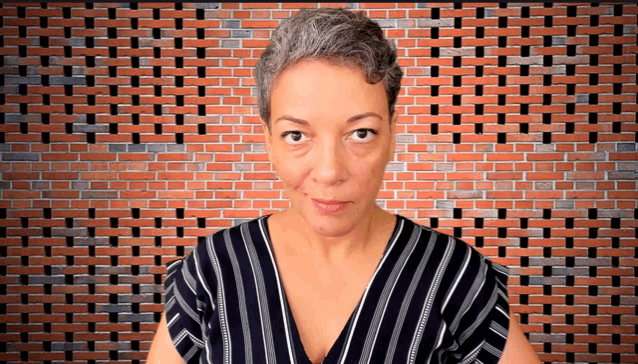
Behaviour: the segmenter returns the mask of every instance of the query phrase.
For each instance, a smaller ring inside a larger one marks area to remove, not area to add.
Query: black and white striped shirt
[[[508,334],[509,308],[507,292],[508,268],[491,261],[462,240],[418,224],[396,213],[397,220],[391,237],[367,287],[335,343],[323,360],[323,364],[416,363],[498,363]],[[169,332],[176,349],[188,363],[219,363],[312,364],[305,352],[289,306],[274,257],[267,222],[268,214],[236,226],[220,230],[200,240],[195,248],[184,258],[168,262],[165,283],[165,311]]]

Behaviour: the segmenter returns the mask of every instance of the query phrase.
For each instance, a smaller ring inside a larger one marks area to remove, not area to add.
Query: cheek
[[[278,175],[280,179],[286,188],[291,189],[293,193],[298,190],[302,190],[303,184],[304,179],[307,174],[307,166],[304,168],[304,164],[298,163],[292,160],[289,160],[279,165],[277,169]]]
[[[380,174],[382,175],[384,171],[385,167],[384,161],[382,157],[377,155],[366,160],[361,160],[356,163],[352,165],[353,171],[355,171],[354,175],[361,178],[366,178],[368,179],[376,177]]]

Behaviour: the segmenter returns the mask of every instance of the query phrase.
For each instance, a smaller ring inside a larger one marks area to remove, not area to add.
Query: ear
[[[396,132],[397,128],[396,126],[398,119],[398,112],[395,110],[390,126],[391,141],[388,153],[388,162],[393,161],[394,159],[396,144]]]
[[[272,138],[271,133],[268,128],[264,120],[260,117],[259,119],[263,129],[264,138],[265,140],[265,144],[269,160],[270,160],[272,164]]]

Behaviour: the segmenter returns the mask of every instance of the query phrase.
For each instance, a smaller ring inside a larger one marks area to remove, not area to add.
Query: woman
[[[398,114],[394,110],[403,74],[396,62],[396,48],[384,38],[380,27],[365,16],[342,9],[304,9],[279,25],[256,66],[260,114],[269,158],[281,180],[291,204],[289,209],[221,230],[203,239],[187,257],[169,262],[165,283],[166,307],[149,353],[148,363],[472,363],[540,363],[509,309],[507,298],[507,268],[490,261],[463,241],[417,224],[404,217],[384,211],[375,204],[387,163],[393,159]]]

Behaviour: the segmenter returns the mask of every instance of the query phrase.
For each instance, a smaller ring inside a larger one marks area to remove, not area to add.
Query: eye
[[[356,139],[360,141],[366,142],[372,139],[372,135],[377,135],[376,131],[372,129],[357,129],[351,134],[357,137]]]
[[[286,143],[291,144],[300,144],[300,142],[301,138],[304,134],[298,131],[287,131],[283,133],[282,133],[281,137],[283,138]],[[286,139],[286,138],[289,135],[293,136],[287,140]],[[293,140],[290,143],[289,140]]]

